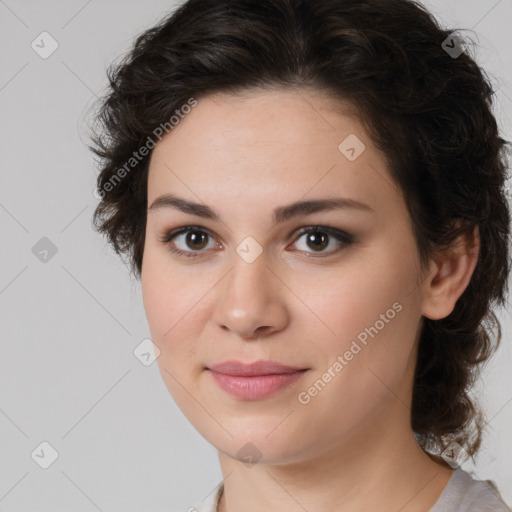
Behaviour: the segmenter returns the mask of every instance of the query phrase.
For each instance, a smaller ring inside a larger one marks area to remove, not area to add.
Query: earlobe
[[[478,260],[479,249],[480,247],[478,226],[471,232],[467,232],[459,236],[451,247],[432,258],[429,278],[425,280],[422,315],[433,320],[437,320],[448,317],[453,310],[457,301],[469,284]]]

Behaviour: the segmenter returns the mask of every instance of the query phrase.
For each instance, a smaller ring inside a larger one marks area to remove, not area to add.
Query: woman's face
[[[361,448],[360,443],[390,424],[408,425],[411,390],[423,301],[422,280],[411,221],[399,188],[390,177],[385,160],[356,118],[343,113],[341,106],[319,92],[255,91],[239,96],[217,94],[202,99],[154,149],[149,168],[147,226],[141,279],[145,308],[153,341],[160,351],[158,362],[163,379],[179,407],[198,431],[220,451],[232,457],[276,464],[305,460],[337,447]],[[247,364],[263,361],[268,363],[251,368],[220,364],[225,362]],[[327,200],[339,202],[329,208],[314,202]],[[190,231],[168,235],[191,225]]]

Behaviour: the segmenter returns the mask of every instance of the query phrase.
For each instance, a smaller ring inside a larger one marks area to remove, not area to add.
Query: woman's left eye
[[[339,252],[345,247],[351,245],[354,241],[354,237],[346,232],[334,228],[330,228],[319,226],[305,228],[298,233],[297,241],[304,237],[306,247],[313,248],[313,252],[321,253],[317,255],[312,253],[311,257],[327,257]],[[323,250],[328,247],[337,244],[338,248],[327,251]],[[305,252],[310,252],[306,250]]]
[[[186,257],[202,257],[205,249],[211,249],[214,247],[222,248],[222,245],[213,241],[213,237],[203,228],[192,226],[188,226],[170,232],[163,236],[160,241],[168,245],[171,252]],[[296,236],[294,246],[303,238],[307,248],[311,249],[319,255],[311,254],[311,257],[326,257],[339,252],[343,248],[353,243],[354,239],[352,235],[338,229],[319,226],[312,226],[301,230]],[[324,250],[333,245],[337,243],[339,247],[328,251]],[[309,253],[308,249],[299,249],[300,250]],[[177,247],[181,242],[182,248]],[[210,245],[207,240],[210,239]]]

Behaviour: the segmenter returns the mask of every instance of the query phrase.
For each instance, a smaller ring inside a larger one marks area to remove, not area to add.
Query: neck
[[[360,428],[348,441],[314,457],[287,463],[258,463],[250,467],[224,454],[219,452],[221,468],[225,479],[224,490],[217,512],[253,512],[257,510],[310,512],[335,510],[339,512],[349,511],[368,512],[376,510],[410,512],[427,512],[436,502],[454,471],[445,463],[427,454],[420,448],[408,424],[408,416],[402,409],[402,416],[407,420],[400,423],[403,427],[397,431],[397,410],[391,410],[389,421],[378,421],[380,425],[389,425],[394,428]],[[397,409],[404,408],[403,404],[397,401]]]

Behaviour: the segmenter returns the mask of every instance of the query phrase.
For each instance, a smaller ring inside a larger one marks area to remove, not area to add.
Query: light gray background
[[[97,200],[93,195],[96,173],[93,158],[86,147],[87,131],[84,116],[106,84],[105,66],[128,49],[135,36],[156,22],[176,4],[170,1],[72,1],[0,0],[0,157],[2,162],[0,197],[1,254],[0,277],[1,350],[0,365],[0,511],[184,511],[206,496],[221,478],[216,452],[188,423],[170,397],[155,364],[145,367],[133,354],[134,347],[150,335],[144,313],[139,283],[129,279],[127,269],[91,228],[91,216]],[[507,139],[512,139],[512,30],[512,0],[432,0],[425,3],[449,27],[473,28],[481,41],[477,56],[499,89],[496,113]],[[478,478],[495,480],[507,501],[512,504],[512,387],[511,306],[499,313],[504,325],[503,345],[484,373],[479,387],[490,422],[476,470]],[[50,33],[60,46],[48,59],[42,59],[30,45],[44,30]],[[44,440],[56,449],[60,457],[47,469],[42,469],[30,455]],[[58,250],[45,264],[31,250],[42,237],[48,237]]]

